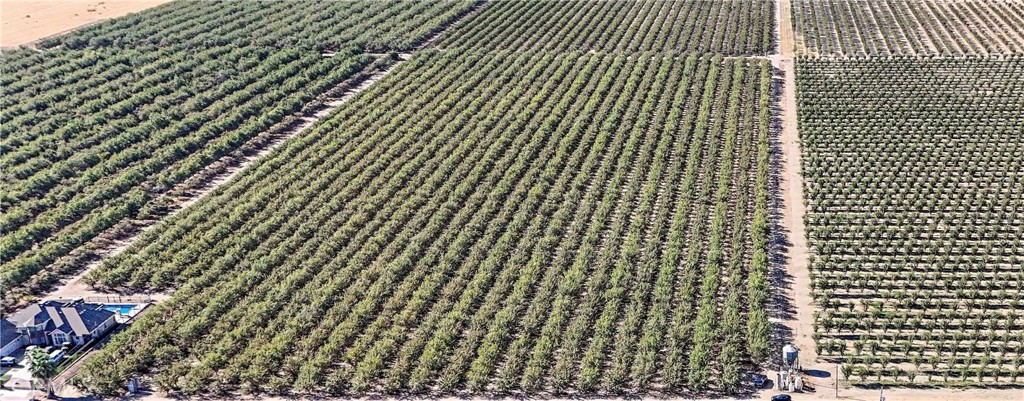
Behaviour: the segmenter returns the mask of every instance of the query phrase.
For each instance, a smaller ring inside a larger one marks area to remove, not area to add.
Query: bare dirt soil
[[[0,5],[0,19],[3,23],[0,27],[0,47],[15,47],[21,45],[28,45],[39,39],[65,32],[81,26],[143,10],[164,3],[170,0],[1,0]]]
[[[793,57],[795,53],[796,40],[794,35],[793,24],[791,20],[792,13],[791,8],[791,0],[778,0],[778,7],[776,8],[778,24],[779,52],[783,57]]]
[[[778,145],[781,152],[781,168],[779,180],[779,190],[782,204],[780,217],[785,243],[784,249],[785,273],[789,287],[783,289],[786,300],[793,312],[780,319],[782,324],[790,329],[791,340],[801,351],[801,363],[806,367],[811,367],[816,360],[813,337],[813,313],[814,309],[809,268],[809,254],[804,225],[803,184],[800,159],[801,155],[800,140],[797,128],[797,111],[794,51],[795,42],[790,17],[790,0],[780,0],[777,8],[779,25],[779,55],[770,56],[773,66],[783,74],[783,83],[779,99],[779,115],[781,126]]]
[[[775,330],[800,349],[800,364],[806,372],[818,371],[825,372],[834,370],[834,366],[818,365],[813,330],[815,304],[811,290],[812,281],[809,266],[810,251],[807,242],[804,223],[805,210],[801,169],[801,152],[799,135],[797,128],[795,63],[793,57],[770,56],[771,63],[782,75],[783,82],[779,96],[779,115],[781,127],[777,145],[781,154],[778,195],[781,229],[779,235],[781,258],[784,267],[778,272],[782,277],[776,282],[780,300],[785,306],[786,312],[773,317],[773,324],[784,326],[785,330]],[[823,375],[805,375],[805,383],[815,387],[834,387],[835,376]],[[771,352],[770,357],[778,357],[777,352]],[[781,40],[779,46],[785,46]]]

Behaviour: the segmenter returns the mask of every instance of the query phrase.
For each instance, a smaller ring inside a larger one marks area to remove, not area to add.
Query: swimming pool
[[[137,306],[134,304],[105,304],[102,308],[106,310],[124,315],[131,315],[132,310]]]

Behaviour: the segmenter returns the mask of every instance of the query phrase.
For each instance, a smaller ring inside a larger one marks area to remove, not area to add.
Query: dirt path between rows
[[[801,168],[801,151],[799,134],[797,128],[797,109],[795,66],[794,56],[795,46],[790,10],[790,0],[778,0],[776,14],[779,54],[769,57],[775,70],[776,80],[781,80],[777,94],[778,110],[777,166],[776,225],[774,268],[773,276],[777,291],[772,321],[776,338],[772,345],[779,346],[785,342],[793,342],[800,350],[800,361],[805,370],[818,370],[827,371],[825,367],[816,365],[817,357],[813,338],[814,302],[811,291],[811,277],[809,269],[809,252],[804,223],[805,209]],[[835,386],[834,377],[828,377],[827,383],[810,381],[817,386]],[[771,349],[769,358],[779,358],[777,349]]]
[[[796,40],[794,35],[793,24],[791,20],[792,16],[792,7],[791,0],[777,0],[776,15],[779,53],[781,56],[791,58],[795,56],[795,52]]]
[[[784,326],[785,337],[799,348],[801,365],[806,369],[816,369],[815,362],[817,358],[813,337],[814,301],[811,291],[811,277],[809,269],[809,248],[807,242],[804,221],[805,209],[801,168],[801,146],[797,126],[795,61],[792,57],[771,56],[770,61],[782,80],[779,96],[779,121],[781,125],[777,143],[780,160],[778,181],[779,221],[782,225],[776,241],[780,243],[777,252],[783,267],[777,274],[781,276],[776,280],[779,300],[785,305],[786,312],[773,317],[773,324]],[[776,350],[772,350],[770,356],[778,358]]]
[[[779,115],[781,126],[778,144],[781,152],[779,188],[782,205],[780,218],[785,230],[785,250],[786,272],[792,279],[789,297],[795,313],[782,322],[792,330],[793,341],[801,351],[801,362],[810,365],[815,359],[812,322],[814,309],[809,268],[809,253],[804,224],[805,210],[801,169],[801,151],[799,134],[797,128],[797,109],[795,63],[793,56],[795,43],[789,14],[790,0],[779,0],[779,46],[781,55],[769,57],[774,67],[781,72],[783,80],[779,97]]]

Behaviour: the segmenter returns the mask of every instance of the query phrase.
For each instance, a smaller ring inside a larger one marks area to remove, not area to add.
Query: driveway
[[[11,367],[3,367],[1,371],[0,375],[10,374],[11,376],[10,380],[5,385],[5,389],[26,390],[32,390],[31,374],[25,363],[24,358],[25,349],[23,348],[10,355],[18,360],[17,366]]]

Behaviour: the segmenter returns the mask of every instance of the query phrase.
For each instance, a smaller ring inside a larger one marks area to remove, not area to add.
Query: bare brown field
[[[0,46],[12,47],[31,43],[39,39],[64,32],[81,26],[143,10],[166,2],[169,0],[46,0],[42,1],[20,0],[1,0],[0,5],[0,19],[2,23],[0,30]]]

